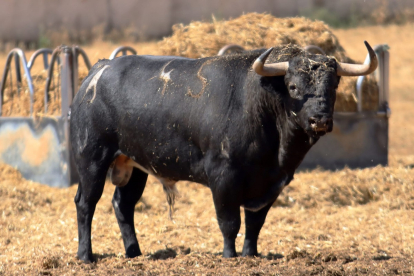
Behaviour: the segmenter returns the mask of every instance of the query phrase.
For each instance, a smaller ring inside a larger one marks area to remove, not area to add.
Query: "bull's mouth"
[[[332,131],[333,126],[333,122],[331,118],[327,118],[317,119],[315,117],[311,117],[308,119],[309,125],[309,129],[308,134],[313,137],[319,137],[324,135],[327,133]]]
[[[320,136],[324,136],[327,132],[326,130],[314,130],[312,131],[313,135],[313,136],[320,137]]]
[[[312,123],[311,125],[312,131],[317,132],[324,132],[326,133],[328,128],[327,127],[325,123],[323,126],[320,126],[316,123]]]
[[[327,133],[330,132],[328,128],[326,127],[320,127],[312,126],[311,124],[311,127],[307,132],[310,137],[318,138],[319,137],[323,136]]]
[[[325,135],[328,132],[324,131],[320,131],[308,130],[307,132],[308,136],[315,138],[318,138]]]

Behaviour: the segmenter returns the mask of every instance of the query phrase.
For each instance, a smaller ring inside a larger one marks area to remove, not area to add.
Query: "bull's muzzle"
[[[323,117],[319,118],[315,117],[310,117],[308,120],[309,123],[312,130],[313,131],[318,134],[322,134],[322,135],[328,132],[331,132],[333,128],[333,122],[332,118],[328,117]]]

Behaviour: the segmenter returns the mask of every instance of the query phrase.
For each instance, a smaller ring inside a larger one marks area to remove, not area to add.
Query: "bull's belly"
[[[136,154],[128,153],[124,154],[122,153],[111,164],[109,171],[109,175],[113,184],[120,187],[125,186],[128,182],[132,174],[133,168],[138,169],[147,174],[156,177],[165,187],[172,186],[178,181],[183,180],[192,181],[207,185],[203,163],[203,158],[199,159],[200,158],[185,159],[181,156],[172,154],[169,156],[163,156],[161,157],[154,153],[149,158],[148,155],[143,157]]]

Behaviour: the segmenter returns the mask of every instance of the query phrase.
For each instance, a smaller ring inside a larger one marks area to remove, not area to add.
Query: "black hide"
[[[124,56],[111,61],[103,60],[98,62],[84,81],[72,104],[70,128],[70,139],[80,178],[78,192],[75,198],[78,215],[79,243],[78,257],[86,261],[93,261],[90,237],[91,233],[91,223],[96,204],[102,194],[106,173],[113,160],[120,154],[128,156],[142,167],[143,171],[135,169],[126,187],[116,187],[113,203],[124,241],[127,257],[133,257],[141,254],[135,235],[133,216],[134,206],[141,196],[148,173],[170,181],[186,180],[198,182],[211,188],[219,224],[224,240],[223,256],[228,257],[236,256],[235,240],[240,227],[240,206],[244,206],[246,218],[246,236],[242,255],[257,255],[257,239],[267,213],[281,191],[293,178],[294,173],[308,151],[320,136],[332,129],[332,118],[336,89],[339,82],[335,60],[326,56],[309,54],[294,46],[274,48],[267,62],[290,61],[290,66],[286,76],[263,77],[252,71],[252,64],[263,51],[259,50],[236,55],[200,59],[154,56]],[[311,125],[314,119],[329,123],[327,131],[314,131]]]

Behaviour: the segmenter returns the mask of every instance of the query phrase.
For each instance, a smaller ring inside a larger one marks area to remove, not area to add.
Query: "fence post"
[[[61,109],[63,117],[68,116],[69,108],[72,102],[74,93],[73,76],[73,60],[74,58],[72,48],[65,46],[61,46],[61,63],[62,61],[61,68]]]

